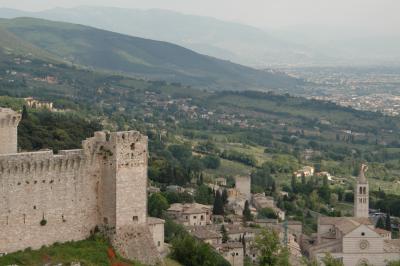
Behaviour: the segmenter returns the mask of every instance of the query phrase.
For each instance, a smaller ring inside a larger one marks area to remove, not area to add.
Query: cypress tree
[[[22,110],[22,114],[21,119],[23,119],[23,120],[28,118],[28,113],[26,105],[24,105]]]
[[[229,239],[229,237],[227,233],[227,231],[224,225],[221,226],[221,227],[222,243],[226,243]]]
[[[222,193],[222,198],[223,204],[227,204],[228,202],[228,193],[226,189],[224,189]]]
[[[214,200],[213,209],[213,214],[216,215],[222,215],[224,214],[224,210],[222,198],[221,194],[218,190],[216,193],[216,195]]]
[[[243,218],[245,222],[250,221],[252,221],[253,218],[251,212],[249,204],[250,203],[246,200],[243,212]]]
[[[271,186],[271,192],[274,193],[276,192],[276,184],[274,180],[273,179]]]
[[[291,183],[292,191],[293,193],[297,193],[297,187],[296,176],[294,175],[292,175]]]
[[[385,224],[382,217],[380,217],[377,222],[376,227],[381,229],[385,229]]]
[[[241,241],[243,246],[244,254],[246,254],[246,244],[245,235],[244,234],[242,238],[241,239]]]
[[[385,228],[387,231],[391,231],[392,229],[391,225],[390,212],[388,211],[386,215]]]

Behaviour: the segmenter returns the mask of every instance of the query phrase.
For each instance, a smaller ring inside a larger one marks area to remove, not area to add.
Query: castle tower
[[[354,199],[354,217],[364,217],[368,218],[369,216],[369,187],[368,182],[365,176],[365,174],[368,168],[367,165],[362,164],[361,167],[359,175],[355,186]]]
[[[117,232],[128,227],[147,224],[147,158],[148,154],[147,147],[147,137],[135,131],[109,133],[107,132],[96,132],[95,137],[84,142],[84,147],[88,150],[94,149],[100,168],[100,181],[98,189],[99,199],[99,207],[100,223],[109,228],[113,228]]]
[[[21,119],[21,115],[14,111],[10,109],[4,108],[0,108],[0,154],[12,154],[17,153],[17,128],[19,123]]]

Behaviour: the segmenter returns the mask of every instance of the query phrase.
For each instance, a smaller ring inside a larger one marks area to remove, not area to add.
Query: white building
[[[320,261],[328,252],[335,258],[343,262],[344,266],[374,265],[375,266],[386,266],[389,261],[400,260],[400,240],[391,240],[391,232],[376,228],[371,220],[368,216],[369,193],[367,180],[365,174],[367,167],[363,164],[355,188],[354,217],[320,217],[318,220],[318,229],[317,238],[314,245],[309,248],[310,257],[314,258]]]

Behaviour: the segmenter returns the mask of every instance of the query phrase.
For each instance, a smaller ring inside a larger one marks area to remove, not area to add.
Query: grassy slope
[[[49,263],[53,265],[60,263],[64,265],[70,265],[67,263],[76,262],[81,262],[81,265],[90,266],[108,266],[111,264],[107,252],[110,246],[107,240],[100,237],[94,237],[96,238],[74,242],[70,242],[63,244],[56,244],[49,247],[42,247],[41,249],[33,251],[31,250],[27,250],[10,254],[0,258],[0,265],[40,266]],[[116,260],[122,262],[124,266],[139,266],[140,264],[121,259]]]
[[[29,43],[24,41],[11,32],[7,31],[4,27],[0,25],[0,50],[1,48],[7,53],[12,53],[18,55],[26,55],[30,54],[34,57],[43,59],[51,62],[61,60],[56,56],[51,54]],[[4,20],[0,19],[0,23]]]
[[[165,265],[168,266],[180,266],[182,265],[177,262],[169,258],[166,258],[164,261]]]
[[[27,18],[19,18],[11,20],[1,20],[1,25],[23,40],[59,57],[75,63],[100,69],[126,73],[149,78],[155,78],[185,82],[189,84],[204,86],[212,86],[235,89],[292,87],[300,82],[285,75],[268,73],[199,54],[179,46],[167,43],[128,36],[106,31],[74,24],[63,23]]]

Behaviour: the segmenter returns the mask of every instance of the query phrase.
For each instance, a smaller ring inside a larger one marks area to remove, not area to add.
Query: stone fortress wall
[[[148,249],[138,253],[136,249],[140,249],[140,242],[155,239],[159,240],[161,236],[152,237],[147,224],[147,137],[135,131],[113,133],[96,131],[95,136],[82,142],[83,149],[62,151],[56,154],[49,150],[16,154],[16,135],[14,135],[15,146],[0,150],[0,254],[22,250],[29,247],[35,249],[58,242],[86,239],[97,227],[107,232],[114,243],[131,242],[125,246],[127,255],[132,254],[130,259],[138,259],[152,265],[158,260],[155,243],[147,243]],[[17,130],[12,123],[11,128],[0,128],[0,135],[7,137]],[[125,239],[131,231],[135,232],[136,228],[141,228],[142,234],[132,234],[138,239]],[[7,112],[7,117],[12,111],[8,109],[0,109],[0,118]],[[157,222],[163,229],[163,220]],[[2,138],[0,145],[7,141]],[[17,122],[19,114],[14,114]]]

